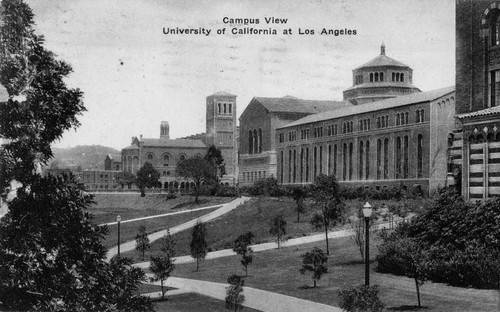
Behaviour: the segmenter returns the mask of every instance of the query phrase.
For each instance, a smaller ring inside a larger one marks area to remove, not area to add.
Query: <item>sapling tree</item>
[[[248,246],[251,244],[251,241],[254,236],[251,232],[246,232],[248,233],[240,235],[235,241],[234,244],[233,251],[242,256],[241,263],[244,268],[245,272],[245,276],[248,276],[248,265],[252,263],[253,257],[253,251],[251,247]]]
[[[326,245],[326,253],[329,254],[328,232],[330,228],[342,219],[344,212],[344,206],[341,200],[338,183],[334,175],[330,176],[322,174],[317,176],[312,187],[312,195],[315,205],[319,206],[321,213],[315,213],[310,221],[312,226],[317,229],[324,229]]]
[[[199,262],[206,257],[208,245],[206,239],[206,227],[202,222],[198,221],[194,227],[192,231],[192,239],[190,245],[190,249],[192,257],[196,259],[196,271],[200,270],[199,269]]]
[[[229,276],[227,281],[230,285],[226,289],[226,295],[225,299],[226,305],[226,309],[234,310],[236,312],[243,309],[243,303],[245,299],[244,295],[242,294],[243,290],[244,280],[238,276],[233,274]]]
[[[280,213],[273,218],[270,223],[270,234],[276,237],[276,241],[278,245],[278,249],[280,248],[282,243],[286,240],[286,227],[287,223],[282,214]]]
[[[302,266],[300,270],[299,270],[301,274],[305,274],[308,271],[312,272],[312,278],[315,288],[318,280],[320,280],[323,274],[329,272],[326,264],[328,259],[327,255],[320,249],[314,246],[314,249],[305,253],[305,254],[301,255],[302,261]]]
[[[149,248],[150,250],[150,243],[147,232],[146,231],[146,227],[142,225],[139,227],[139,231],[138,233],[135,237],[136,242],[136,246],[135,249],[141,253],[142,253],[142,260],[144,260],[145,254],[145,253]]]
[[[166,292],[164,285],[164,283],[170,275],[175,268],[174,259],[167,254],[164,255],[152,256],[150,260],[150,270],[154,276],[150,280],[154,282],[159,281],[161,285],[162,301]]]

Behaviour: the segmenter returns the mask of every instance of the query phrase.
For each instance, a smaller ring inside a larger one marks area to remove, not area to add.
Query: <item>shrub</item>
[[[341,308],[345,311],[350,312],[364,312],[362,311],[378,312],[383,310],[384,306],[378,297],[378,285],[372,286],[359,285],[354,287],[338,291],[340,300],[339,304]]]

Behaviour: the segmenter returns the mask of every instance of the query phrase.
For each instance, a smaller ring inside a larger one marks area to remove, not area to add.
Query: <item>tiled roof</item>
[[[392,82],[388,81],[386,82],[366,82],[362,84],[355,85],[345,90],[345,91],[357,89],[371,88],[378,87],[383,87],[404,88],[413,88],[418,89],[416,86],[410,83],[406,82]]]
[[[257,102],[266,108],[269,112],[280,113],[317,113],[352,105],[349,101],[331,101],[309,100],[304,100],[289,96],[285,96],[287,97],[276,98],[258,97],[254,97],[251,102]]]
[[[233,97],[237,96],[224,91],[220,91],[218,92],[217,92],[209,96],[209,97],[216,96],[229,96]]]
[[[461,119],[474,117],[481,116],[493,115],[500,114],[500,108],[498,105],[497,107],[493,107],[477,111],[474,112],[457,115],[457,118]]]
[[[410,67],[396,60],[385,55],[378,55],[378,56],[374,58],[368,62],[356,68],[357,69],[369,67],[390,66],[402,67],[406,67],[408,68]]]
[[[438,98],[455,91],[455,86],[424,92],[420,92],[384,100],[367,103],[333,110],[325,112],[307,116],[284,126],[284,128],[305,124],[342,117],[375,111],[403,106],[411,104],[431,101]]]
[[[205,148],[206,146],[201,140],[191,139],[161,139],[163,138],[155,139],[156,138],[151,139],[143,138],[142,141],[144,146],[150,146],[173,147],[184,147],[201,148]]]
[[[8,93],[6,89],[3,85],[0,84],[0,102],[6,102],[8,99],[9,98]]]
[[[133,145],[123,148],[123,150],[127,150],[138,149],[140,148],[136,145]]]

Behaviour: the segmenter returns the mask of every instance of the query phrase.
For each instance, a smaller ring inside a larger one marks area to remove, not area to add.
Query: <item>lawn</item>
[[[226,311],[225,306],[225,302],[220,300],[215,299],[210,297],[201,295],[194,293],[186,293],[173,296],[168,296],[166,301],[154,301],[156,306],[156,311],[161,312],[161,311],[178,312],[198,311],[215,312]],[[254,312],[259,312],[260,310],[244,307],[243,311]]]
[[[255,236],[253,243],[255,244],[274,241],[274,237],[269,232],[269,223],[272,218],[279,213],[282,213],[287,222],[287,231],[286,236],[289,238],[309,235],[317,233],[323,233],[323,231],[314,229],[309,222],[312,215],[319,210],[309,205],[306,213],[300,216],[300,222],[297,222],[297,215],[295,211],[295,203],[292,199],[285,197],[278,198],[268,197],[257,198],[257,196],[236,209],[217,219],[206,224],[207,230],[207,240],[210,251],[232,248],[234,240],[241,234],[251,231]],[[190,255],[191,230],[178,233],[173,236],[177,243],[176,249],[176,255]],[[352,215],[356,209],[358,209],[364,205],[364,201],[354,200],[346,201],[348,215]],[[151,249],[146,253],[146,259],[152,254],[156,254],[159,250],[161,245],[161,240],[151,243]],[[421,205],[424,200],[421,199],[407,200],[407,205],[416,206]],[[376,208],[389,201],[372,201],[371,204]],[[343,225],[339,224],[336,229],[349,228],[347,224]],[[124,254],[129,257],[134,257],[136,253],[130,252]],[[140,257],[135,260],[140,261]]]
[[[245,286],[257,288],[331,305],[338,306],[338,290],[355,285],[364,283],[364,265],[360,257],[357,247],[350,238],[330,240],[331,252],[328,264],[328,272],[318,283],[318,288],[312,288],[311,274],[301,275],[299,271],[301,263],[300,255],[316,246],[323,249],[326,245],[322,242],[261,252],[254,254],[254,261],[249,267],[249,275],[245,280]],[[421,287],[421,299],[426,311],[446,312],[451,311],[498,311],[498,290],[483,290],[452,287],[442,284],[428,282]],[[372,246],[371,285],[380,285],[380,297],[389,311],[412,311],[417,303],[414,280],[408,278],[386,274],[381,274],[374,271],[376,264],[373,260],[376,253],[376,248]],[[239,263],[240,259],[238,255],[201,262],[200,272],[195,272],[196,263],[176,265],[173,276],[204,280],[224,283],[229,275],[234,273],[243,275],[244,271]]]
[[[96,204],[92,205],[88,211],[93,214],[93,222],[97,224],[116,222],[117,215],[121,215],[122,221],[125,220],[185,210],[223,204],[230,202],[235,198],[225,197],[206,197],[200,196],[198,204],[194,202],[194,196],[186,195],[179,196],[174,199],[167,199],[167,194],[146,194],[145,198],[137,194],[124,194],[118,193],[116,194],[95,194],[94,197]]]
[[[124,223],[120,224],[120,239],[122,243],[130,240],[134,240],[139,228],[142,225],[146,227],[146,232],[151,233],[169,228],[189,221],[200,217],[217,209],[216,207],[211,209],[206,209],[198,211],[193,211],[180,214],[149,219],[134,222]],[[102,244],[108,248],[117,245],[117,225],[108,225],[109,234],[108,234]]]
[[[167,199],[166,194],[146,194],[145,198],[137,194],[96,194],[94,199],[96,203],[88,210],[93,216],[93,223],[100,224],[110,222],[116,222],[116,216],[120,215],[123,221],[136,218],[190,210],[204,207],[224,204],[234,200],[234,198],[224,197],[200,197],[198,203],[194,203],[194,197],[189,195],[184,195],[174,199]],[[120,231],[121,241],[123,242],[134,239],[139,227],[142,225],[146,226],[146,231],[149,233],[169,228],[197,218],[216,209],[210,209],[157,218],[134,222],[126,223],[121,223]],[[108,226],[109,233],[103,242],[106,247],[116,246],[117,242],[117,224]]]

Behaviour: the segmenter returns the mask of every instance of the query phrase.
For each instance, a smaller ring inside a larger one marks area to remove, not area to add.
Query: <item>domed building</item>
[[[382,44],[380,54],[368,62],[358,67],[353,70],[353,86],[343,92],[343,99],[356,105],[392,98],[421,91],[413,85],[412,77],[413,71],[409,66],[387,56],[385,50],[385,45]]]

